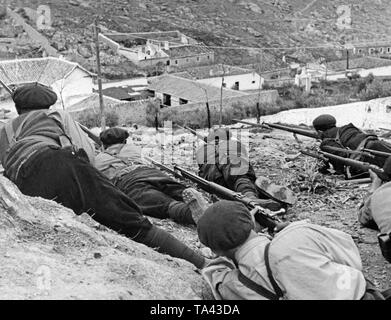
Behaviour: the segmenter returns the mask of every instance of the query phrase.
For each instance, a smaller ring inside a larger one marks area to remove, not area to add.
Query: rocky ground
[[[159,254],[148,248],[116,234],[97,224],[87,216],[76,217],[72,212],[53,202],[41,199],[24,197],[4,178],[0,177],[0,275],[1,299],[211,299],[211,295],[200,274],[187,262]],[[368,186],[342,185],[336,179],[316,174],[316,161],[297,154],[298,142],[290,135],[281,131],[261,132],[252,130],[250,134],[250,156],[258,175],[263,175],[288,186],[296,192],[299,201],[286,216],[286,220],[310,219],[311,222],[342,230],[350,234],[358,245],[362,257],[365,275],[381,289],[389,286],[391,279],[391,266],[382,257],[377,243],[376,232],[360,227],[357,221],[356,209]],[[173,138],[167,139],[163,154],[166,163],[171,161],[195,172],[196,167],[192,165],[193,149],[198,143],[187,132],[176,131]],[[150,219],[156,224],[170,232],[193,248],[208,253],[198,241],[195,228],[181,226],[169,220]],[[146,153],[158,160],[162,160],[162,154],[158,152],[161,140],[157,140],[152,129],[133,130],[132,138],[135,143],[145,147]],[[304,146],[313,147],[315,142],[306,138],[301,141]],[[161,132],[157,137],[164,136]]]
[[[317,59],[321,56],[337,60],[336,51],[332,49],[313,50],[297,48],[342,44],[350,42],[362,42],[389,39],[390,15],[390,0],[373,1],[351,0],[347,3],[343,0],[314,1],[306,0],[255,0],[251,1],[233,0],[109,0],[93,1],[89,0],[50,0],[43,3],[51,8],[53,29],[45,32],[52,45],[62,54],[92,69],[94,65],[94,51],[92,25],[94,20],[98,15],[102,31],[133,32],[179,30],[209,46],[216,47],[295,48],[291,49],[245,50],[215,48],[218,63],[245,64],[260,63],[259,69],[269,69],[277,68],[283,64],[281,58],[286,54],[307,60]],[[120,77],[135,71],[132,65],[104,49],[102,53],[103,70],[105,74]],[[352,24],[350,30],[340,30],[337,25],[337,21],[341,14],[337,12],[338,5],[351,5]],[[8,0],[13,8],[27,7],[34,10],[43,2],[39,0]],[[120,63],[122,68],[114,67]],[[6,34],[13,34],[13,29]]]

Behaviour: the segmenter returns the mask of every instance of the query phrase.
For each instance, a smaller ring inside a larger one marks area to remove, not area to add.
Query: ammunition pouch
[[[378,239],[380,248],[383,256],[390,264],[391,262],[391,233],[389,234],[385,234],[383,233],[378,235]]]

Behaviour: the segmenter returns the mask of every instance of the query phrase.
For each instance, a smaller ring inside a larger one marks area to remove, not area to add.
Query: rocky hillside
[[[87,64],[93,55],[92,38],[92,23],[96,15],[100,15],[100,24],[103,30],[126,32],[134,32],[177,29],[213,47],[235,47],[239,46],[259,48],[284,48],[286,49],[250,50],[243,50],[215,48],[219,62],[242,64],[261,62],[261,69],[275,68],[282,64],[282,56],[286,54],[300,57],[309,60],[322,56],[335,57],[335,51],[331,49],[294,49],[300,47],[314,47],[356,42],[371,41],[387,38],[391,23],[389,19],[391,12],[391,0],[350,0],[347,4],[346,0],[255,0],[251,1],[235,0],[103,0],[96,1],[87,0],[52,0],[44,2],[52,9],[53,31],[46,32],[53,45],[64,55],[70,55]],[[347,31],[339,30],[336,23],[343,13],[337,13],[338,5],[351,4],[352,29]],[[14,8],[21,7],[37,8],[43,2],[39,0],[9,0]],[[103,53],[103,61],[106,67],[123,62],[117,57],[110,57],[110,52]],[[122,68],[130,70],[132,66],[126,63]]]
[[[41,299],[91,299],[95,300],[104,299],[127,300],[150,299],[207,299],[211,296],[201,276],[192,265],[184,261],[159,254],[147,247],[134,242],[107,229],[96,223],[86,215],[78,217],[69,210],[51,201],[23,196],[9,180],[0,175],[0,254],[2,262],[0,266],[0,299],[26,299],[30,300]]]

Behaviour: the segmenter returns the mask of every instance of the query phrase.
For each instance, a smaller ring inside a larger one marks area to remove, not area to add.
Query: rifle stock
[[[268,127],[281,130],[308,137],[315,139],[319,139],[319,137],[317,133],[313,131],[306,130],[297,128],[294,128],[287,126],[275,124],[271,124],[264,122],[261,124],[251,123],[246,121],[240,120],[232,120],[236,122],[254,126],[257,127],[266,128]]]

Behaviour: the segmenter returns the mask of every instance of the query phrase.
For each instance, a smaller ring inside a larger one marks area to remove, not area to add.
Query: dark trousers
[[[118,179],[115,183],[116,186],[130,197],[141,209],[144,214],[150,216],[161,219],[165,219],[170,217],[168,208],[172,202],[177,201],[183,202],[182,192],[186,189],[186,186],[172,179],[158,169],[146,167],[141,167],[124,175]],[[179,210],[189,211],[189,207],[184,203]],[[191,215],[190,211],[188,215],[184,213],[177,215],[180,216]],[[189,221],[181,221],[185,223]]]
[[[73,210],[76,214],[87,213],[96,221],[139,242],[152,226],[148,219],[141,214],[141,210],[132,200],[119,190],[105,177],[88,162],[69,151],[48,148],[46,151],[42,152],[29,162],[22,166],[17,178],[16,184],[23,193],[30,196],[36,196],[55,201]]]
[[[82,157],[83,152],[78,155],[67,150],[47,148],[21,167],[17,179],[16,184],[23,193],[30,196],[37,196],[55,201],[73,210],[76,214],[87,213],[96,221],[138,242],[142,243],[163,253],[189,261],[199,268],[204,266],[204,258],[167,232],[152,225],[146,217],[142,215],[141,209],[127,196],[116,187],[102,174],[89,163],[86,158]]]

